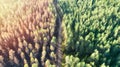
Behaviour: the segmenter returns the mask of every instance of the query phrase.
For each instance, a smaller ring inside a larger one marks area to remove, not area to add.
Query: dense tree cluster
[[[55,67],[55,66],[57,62],[56,56],[57,57],[56,53],[57,48],[55,45],[56,40],[54,39],[56,38],[54,35],[55,19],[55,10],[54,12],[51,3],[53,2],[46,0],[21,0],[14,1],[12,0],[12,4],[8,3],[6,3],[3,5],[2,4],[0,10],[1,8],[0,23],[1,23],[0,30],[0,67],[40,67],[42,66],[49,67],[50,64]],[[7,5],[8,6],[3,6],[5,5]],[[6,9],[8,11],[5,11]],[[3,12],[4,10],[4,13],[1,12]]]
[[[9,1],[5,0],[4,1],[0,1],[0,67],[119,67],[120,65],[120,0],[13,0]],[[62,57],[63,59],[61,63],[61,61]],[[61,50],[63,51],[61,54]]]
[[[64,34],[63,41],[64,41],[63,44],[65,48],[64,52],[65,52],[64,58],[65,56],[69,61],[69,57],[71,58],[70,60],[72,60],[72,58],[77,57],[79,58],[79,61],[80,65],[85,64],[83,65],[89,64],[90,67],[100,67],[100,66],[104,67],[108,66],[113,67],[119,67],[120,65],[120,0],[59,0],[59,4],[61,7],[63,11],[64,15],[62,24],[63,26],[63,36]],[[69,63],[71,65],[66,67],[70,67],[74,62],[66,61],[68,62],[62,64],[65,65]],[[80,67],[85,67],[83,66],[77,66]],[[78,67],[76,66],[71,66],[74,67]],[[71,57],[71,55],[73,56],[75,57]],[[76,61],[78,62],[77,59]]]

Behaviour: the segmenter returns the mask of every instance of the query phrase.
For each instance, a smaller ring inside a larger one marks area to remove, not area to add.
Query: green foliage
[[[47,0],[29,0],[23,1],[18,0],[13,4],[3,4],[1,0],[0,4],[0,8],[1,9],[0,14],[0,67],[14,67],[12,66],[19,67],[54,67],[58,66],[59,67],[60,58],[62,57],[63,58],[63,62],[61,63],[63,67],[120,67],[120,0],[58,0],[58,4],[54,6],[53,5],[52,0],[51,1]],[[62,29],[61,30],[61,26],[59,30],[53,29],[59,27],[60,24],[54,23],[61,21],[62,13],[61,15],[59,9],[60,10],[63,11],[62,25]],[[60,41],[59,37],[62,37],[62,46],[63,48],[61,49],[61,43],[56,43]],[[57,37],[55,36],[58,31],[61,33]],[[64,50],[63,51],[63,56],[61,56],[60,50]],[[61,9],[58,8],[59,7],[60,5]],[[58,10],[56,9],[57,7],[59,10]]]
[[[92,65],[94,66],[92,67],[100,67],[98,66],[105,67],[107,66],[112,67],[120,67],[119,62],[118,57],[119,59],[120,43],[120,22],[120,0],[60,0],[59,3],[59,4],[62,9],[64,14],[63,21],[62,23],[65,37],[67,37],[62,40],[65,40],[65,49],[64,51],[67,56],[71,55],[76,56],[80,59],[81,59],[80,62],[83,61],[85,62],[83,63],[88,63]]]
[[[77,57],[73,57],[72,55],[70,56],[66,56],[65,59],[65,65],[63,66],[68,67],[92,67],[91,64],[87,64],[83,61],[80,62],[80,59]]]

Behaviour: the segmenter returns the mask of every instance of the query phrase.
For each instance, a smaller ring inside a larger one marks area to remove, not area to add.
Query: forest
[[[0,3],[0,67],[120,67],[120,0],[9,0],[1,0]]]

